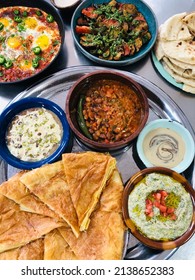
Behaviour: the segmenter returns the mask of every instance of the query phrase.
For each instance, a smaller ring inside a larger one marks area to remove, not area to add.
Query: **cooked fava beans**
[[[83,103],[83,116],[87,127],[89,132],[94,140],[99,142],[108,143],[124,140],[128,137],[132,135],[137,129],[140,123],[141,117],[141,104],[135,92],[131,88],[124,84],[118,81],[108,80],[101,80],[91,85],[86,94],[85,99]]]

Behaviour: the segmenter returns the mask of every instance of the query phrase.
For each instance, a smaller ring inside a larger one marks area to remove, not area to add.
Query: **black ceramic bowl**
[[[69,91],[66,99],[66,103],[65,108],[67,119],[71,128],[79,142],[83,144],[89,148],[96,151],[111,152],[117,152],[122,150],[129,146],[131,142],[135,139],[143,128],[148,118],[149,112],[149,107],[147,98],[144,91],[140,85],[132,79],[125,75],[114,71],[105,70],[101,71],[96,71],[85,75],[76,82]],[[113,83],[116,81],[120,82],[132,90],[134,95],[137,99],[140,105],[139,111],[140,115],[139,121],[133,133],[127,137],[120,140],[113,141],[107,142],[100,142],[96,140],[88,138],[83,132],[79,125],[78,120],[78,110],[77,112],[78,105],[81,95],[85,95],[88,89],[98,81],[99,82],[105,83],[105,81],[113,81]]]
[[[5,81],[0,81],[0,84],[16,84],[21,83],[21,82],[30,80],[30,79],[38,76],[42,73],[46,71],[54,62],[57,58],[63,46],[64,41],[65,37],[65,31],[64,24],[60,15],[56,8],[45,0],[27,1],[29,0],[1,0],[0,3],[0,9],[6,7],[18,6],[27,7],[38,8],[48,14],[53,16],[54,20],[58,25],[61,39],[61,45],[57,53],[51,62],[44,68],[37,72],[33,75],[29,77],[17,80],[4,82]]]

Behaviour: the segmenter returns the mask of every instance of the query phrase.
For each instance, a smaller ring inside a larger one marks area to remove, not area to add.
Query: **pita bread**
[[[194,81],[195,75],[193,75],[193,73],[191,69],[184,69],[178,66],[171,62],[172,61],[168,59],[170,58],[164,57],[163,56],[162,62],[163,60],[163,65],[166,64],[166,67],[173,71],[173,72],[181,77],[183,77],[187,79],[192,79],[192,81]]]
[[[162,41],[166,41],[185,40],[191,40],[192,38],[192,36],[188,29],[188,28],[184,22],[183,21],[184,17],[188,14],[185,12],[183,13],[177,14],[167,19],[160,27],[160,37]]]
[[[76,260],[77,258],[76,256],[60,233],[58,229],[55,229],[49,233],[45,235],[44,242],[44,260]]]
[[[163,62],[162,62],[164,69],[177,81],[175,82],[182,83],[189,86],[193,88],[195,88],[195,79],[186,78],[179,75],[170,68]]]
[[[72,202],[69,189],[64,171],[63,163],[60,161],[49,166],[50,171],[51,172],[47,173],[47,165],[28,172],[21,176],[20,181],[35,195],[51,209],[61,217],[71,227],[75,235],[78,236],[79,234],[78,221],[75,209]],[[52,173],[52,167],[54,167],[54,171]],[[42,174],[44,174],[44,179],[42,178]]]
[[[183,13],[177,14],[171,17],[160,26],[156,42],[154,47],[154,51],[157,59],[161,62],[165,70],[174,78],[176,82],[181,83],[183,90],[192,93],[195,91],[194,87],[195,79],[195,12],[189,13],[191,14]]]
[[[14,249],[1,253],[0,254],[0,260],[41,260],[43,259],[44,247],[44,239],[42,238],[40,238],[25,245],[21,247]]]
[[[1,219],[0,228],[0,253],[8,250],[23,246],[32,241],[38,239],[55,228],[65,225],[62,223],[56,222],[55,220],[49,217],[44,216],[26,212],[20,211],[15,203],[5,197],[1,196],[0,200],[4,205],[9,204],[10,209],[7,211],[2,211],[0,214],[0,221]]]
[[[27,173],[24,171],[22,171],[16,174],[7,181],[1,184],[0,189],[0,194],[1,194],[12,200],[20,206],[20,210],[26,211],[28,212],[40,214],[46,216],[52,217],[58,220],[61,218],[46,205],[42,202],[27,189],[25,185],[20,182],[20,179],[22,175]]]
[[[94,210],[97,204],[101,194],[116,165],[116,161],[112,156],[101,153],[91,152],[86,152],[84,153],[79,153],[63,154],[62,159],[67,180],[70,192],[74,207],[76,211],[78,218],[79,227],[80,231],[84,231],[88,228],[90,221],[90,215]]]
[[[187,14],[183,20],[183,21],[192,33],[194,34],[195,30],[195,12]]]

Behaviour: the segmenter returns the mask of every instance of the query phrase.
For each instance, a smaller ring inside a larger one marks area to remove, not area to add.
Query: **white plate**
[[[82,1],[80,0],[50,0],[51,2],[56,8],[61,9],[70,8],[74,6],[78,3]]]

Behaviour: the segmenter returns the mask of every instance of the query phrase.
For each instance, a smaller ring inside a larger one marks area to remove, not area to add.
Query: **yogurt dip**
[[[147,174],[144,179],[135,186],[128,199],[128,211],[131,219],[141,233],[151,239],[158,240],[173,240],[185,233],[191,224],[193,213],[193,206],[191,198],[189,194],[181,184],[169,176],[167,175],[156,173]],[[148,200],[151,200],[151,211],[148,211]],[[166,197],[163,198],[163,204],[162,201],[162,194],[160,197],[159,193],[166,193]]]
[[[7,146],[11,154],[20,159],[24,161],[38,161],[43,159],[47,157],[53,153],[58,147],[61,141],[63,132],[62,126],[60,121],[58,117],[51,111],[44,108],[31,108],[23,111],[18,114],[11,122],[8,128],[6,138]]]

